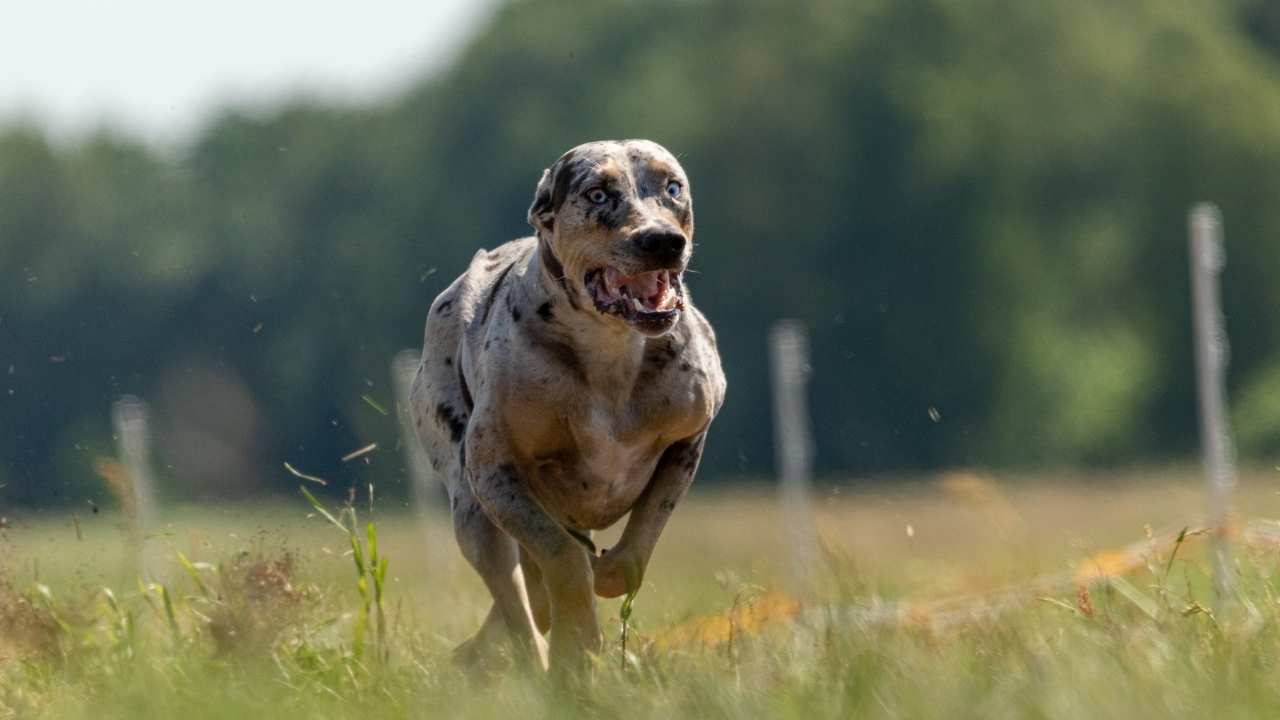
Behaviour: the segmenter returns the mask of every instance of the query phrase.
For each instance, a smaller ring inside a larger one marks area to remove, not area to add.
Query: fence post
[[[128,479],[127,498],[122,497],[128,515],[128,503],[132,503],[132,517],[126,517],[136,575],[146,580],[152,580],[159,569],[156,554],[148,548],[148,537],[154,528],[156,507],[153,476],[150,455],[149,406],[137,396],[125,395],[112,405],[112,420],[120,460]]]
[[[803,323],[795,320],[781,320],[770,331],[770,357],[772,374],[774,417],[775,453],[780,482],[780,497],[783,521],[790,549],[793,579],[801,593],[811,592],[817,551],[817,537],[812,518],[809,498],[812,449],[806,398],[806,387],[809,371],[807,331]]]
[[[1212,204],[1202,203],[1192,207],[1189,216],[1190,256],[1194,331],[1203,468],[1205,473],[1208,520],[1213,532],[1212,555],[1215,582],[1221,603],[1230,602],[1232,587],[1229,541],[1232,529],[1232,495],[1236,480],[1225,394],[1225,379],[1229,356],[1229,345],[1220,304],[1219,275],[1225,264],[1220,210]]]
[[[440,494],[440,488],[435,486],[430,461],[417,435],[411,413],[410,390],[421,359],[421,351],[406,349],[395,354],[391,363],[391,371],[396,401],[396,412],[400,427],[401,443],[409,479],[409,493],[413,511],[427,544],[425,556],[429,558],[433,557],[438,545],[431,516],[441,505],[435,500]],[[434,564],[433,560],[428,560],[428,564]]]

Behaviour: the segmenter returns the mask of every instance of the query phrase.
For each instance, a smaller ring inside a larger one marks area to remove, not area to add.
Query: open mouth
[[[612,266],[606,266],[588,272],[585,277],[585,285],[593,300],[598,311],[604,314],[613,314],[633,324],[646,324],[660,323],[674,318],[683,308],[683,291],[680,272],[672,270],[658,270],[627,276]]]

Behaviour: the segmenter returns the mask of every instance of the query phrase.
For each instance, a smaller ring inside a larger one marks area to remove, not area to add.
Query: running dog
[[[660,533],[695,476],[710,423],[722,405],[726,388],[712,328],[692,303],[682,277],[692,255],[694,223],[689,181],[675,156],[653,141],[594,141],[569,150],[541,175],[527,219],[537,233],[476,254],[467,270],[433,301],[427,316],[423,357],[411,389],[411,408],[420,440],[448,491],[455,537],[465,558],[483,578],[494,603],[479,632],[456,650],[461,663],[484,662],[500,642],[511,639],[516,654],[555,672],[582,671],[589,655],[602,649],[594,595],[616,597],[638,589]],[[629,515],[618,545],[597,554],[590,533],[611,525]]]

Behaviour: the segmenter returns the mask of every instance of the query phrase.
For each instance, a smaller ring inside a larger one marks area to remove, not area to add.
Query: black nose
[[[684,235],[678,232],[667,230],[652,230],[640,233],[634,238],[637,248],[643,253],[673,260],[678,259],[684,250],[686,242]]]

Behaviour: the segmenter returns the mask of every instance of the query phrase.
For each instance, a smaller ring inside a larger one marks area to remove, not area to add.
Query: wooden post
[[[159,569],[158,557],[148,547],[148,537],[154,528],[156,507],[153,476],[150,457],[149,408],[145,402],[133,395],[125,395],[115,402],[112,408],[112,419],[120,461],[128,477],[128,498],[120,498],[125,504],[135,575],[146,580],[153,580]],[[131,501],[131,513],[128,506]]]
[[[1191,279],[1202,458],[1206,481],[1207,519],[1213,530],[1212,556],[1215,580],[1221,602],[1230,601],[1232,588],[1229,542],[1232,524],[1232,493],[1236,483],[1232,444],[1226,405],[1225,380],[1229,356],[1229,346],[1220,304],[1219,275],[1225,264],[1221,216],[1217,206],[1204,203],[1193,206],[1189,218]]]
[[[809,501],[812,446],[807,409],[806,388],[809,371],[807,330],[800,321],[782,320],[775,324],[770,333],[770,357],[772,370],[775,446],[776,461],[780,480],[780,497],[783,520],[787,533],[794,579],[797,588],[802,594],[811,591],[817,552],[817,538]]]

